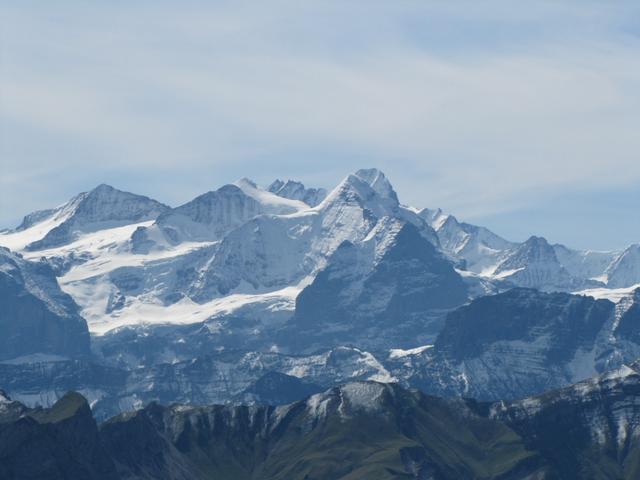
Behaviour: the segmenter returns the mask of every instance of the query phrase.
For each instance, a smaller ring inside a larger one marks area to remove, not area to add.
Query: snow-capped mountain
[[[211,320],[220,331],[230,331],[229,317],[238,314],[254,323],[260,318],[258,330],[265,331],[272,320],[279,326],[294,314],[297,294],[312,283],[344,241],[360,252],[354,261],[358,279],[350,286],[355,298],[345,300],[349,311],[366,313],[370,318],[386,314],[393,291],[404,287],[380,284],[385,287],[369,306],[356,293],[375,268],[370,251],[392,248],[394,232],[404,224],[413,225],[421,236],[454,265],[463,278],[470,296],[482,295],[515,285],[551,290],[575,291],[604,286],[592,278],[612,278],[612,285],[632,285],[635,279],[633,247],[620,254],[575,251],[559,245],[551,246],[543,239],[535,236],[522,244],[510,242],[482,227],[463,223],[439,210],[418,210],[402,206],[395,191],[382,172],[371,168],[349,175],[315,207],[287,197],[318,189],[305,189],[298,181],[275,182],[267,190],[246,179],[205,194],[173,209],[151,200],[102,185],[87,194],[80,194],[62,207],[28,215],[18,229],[0,235],[0,243],[24,252],[25,258],[45,257],[59,276],[60,285],[80,304],[93,332],[104,332],[123,325],[147,323],[195,324]],[[414,256],[431,247],[416,239]],[[403,313],[405,319],[427,312],[409,311]],[[412,281],[420,282],[419,268],[415,268]],[[45,250],[31,250],[49,245]]]
[[[99,332],[127,324],[154,323],[196,323],[253,305],[266,318],[284,311],[293,312],[295,296],[322,269],[333,252],[345,241],[357,244],[364,241],[381,219],[390,218],[415,225],[422,236],[437,246],[438,239],[430,226],[410,209],[401,206],[395,192],[383,174],[376,170],[360,170],[343,181],[316,207],[269,192],[246,179],[200,196],[184,205],[171,209],[152,200],[101,186],[87,194],[81,194],[53,213],[31,215],[20,229],[0,236],[0,243],[23,251],[27,258],[45,257],[59,275],[59,283],[81,306],[92,331]]]
[[[210,241],[219,241],[232,231],[258,215],[266,214],[283,215],[295,213],[309,208],[306,204],[293,200],[285,199],[260,189],[251,180],[243,179],[232,185],[226,185],[215,191],[208,192],[179,207],[169,210],[160,215],[152,226],[138,228],[132,237],[133,249],[136,253],[148,253],[151,248],[164,248],[167,244],[172,245],[187,241],[203,242]]]
[[[600,285],[599,283],[572,276],[560,262],[557,257],[554,249],[544,238],[532,236],[527,241],[508,252],[506,256],[497,266],[492,274],[494,278],[506,280],[516,285],[524,287],[555,291],[572,291]]]
[[[259,379],[272,373],[285,384],[327,386],[352,379],[394,381],[446,395],[474,394],[482,398],[523,396],[563,385],[634,359],[640,352],[634,328],[633,285],[639,283],[637,245],[622,252],[576,251],[535,236],[522,243],[510,242],[484,228],[462,222],[440,211],[403,206],[387,178],[377,169],[365,169],[349,175],[327,194],[294,181],[275,182],[266,190],[247,179],[213,190],[175,208],[103,185],[57,208],[29,214],[17,229],[0,233],[0,242],[24,256],[19,262],[37,262],[79,306],[91,333],[92,358],[86,360],[42,357],[48,350],[37,343],[19,353],[33,358],[0,365],[0,385],[27,402],[51,403],[69,389],[81,390],[105,415],[155,399],[190,402],[234,402],[267,387]],[[519,289],[494,296],[518,285],[550,292],[579,292],[604,300]],[[470,357],[458,358],[452,351],[476,352]],[[555,355],[558,348],[572,358]]]
[[[453,215],[447,214],[440,209],[430,209],[426,208],[419,211],[419,215],[427,221],[436,231],[442,249],[456,261],[458,268],[498,282],[506,281],[513,286],[529,287],[552,291],[574,291],[606,285],[609,288],[623,288],[640,284],[638,249],[637,245],[632,245],[622,252],[585,250],[575,250],[560,244],[549,245],[548,241],[542,237],[533,236],[523,243],[511,242],[482,227],[458,221]]]
[[[615,252],[608,252],[588,250],[574,250],[560,244],[554,244],[553,247],[557,260],[572,277],[587,280],[593,280],[602,282],[606,282],[606,277],[602,276],[618,254]],[[633,285],[639,282],[632,282],[625,286]]]
[[[43,220],[49,220],[55,224],[42,238],[26,245],[26,249],[32,251],[58,247],[71,242],[83,234],[124,225],[155,219],[159,214],[167,210],[167,206],[146,197],[118,190],[103,184],[87,193],[82,193],[63,206],[53,211],[51,215]],[[33,220],[23,220],[23,226]]]
[[[460,222],[452,215],[443,213],[441,209],[432,210],[425,208],[418,213],[431,225],[437,233],[440,244],[444,250],[453,256],[464,261],[463,269],[479,274],[492,272],[508,250],[514,249],[518,245],[508,241],[495,234],[486,228]]]

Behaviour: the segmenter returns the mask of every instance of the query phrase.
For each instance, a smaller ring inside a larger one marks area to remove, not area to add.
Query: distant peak
[[[277,178],[267,189],[269,191],[278,194],[282,192],[301,191],[301,192],[305,190],[305,187],[303,183],[299,181],[288,179],[286,182]]]
[[[267,189],[270,192],[281,197],[301,201],[306,204],[313,207],[319,204],[326,196],[326,190],[321,188],[306,188],[302,182],[295,180],[288,179],[286,182],[280,179],[277,179],[271,183]]]
[[[114,187],[108,184],[102,183],[90,191],[85,194],[81,194],[83,200],[87,198],[98,197],[107,197],[127,195],[142,197],[142,196],[121,190]]]
[[[379,170],[375,168],[370,168],[366,169],[360,169],[354,173],[355,175],[367,182],[371,184],[373,182],[380,176],[384,177],[384,174]]]
[[[100,184],[89,192],[90,194],[95,193],[99,194],[102,193],[106,193],[110,192],[117,191],[117,189],[107,184],[104,183]]]
[[[525,243],[527,245],[550,246],[547,240],[543,237],[533,235],[527,239]]]
[[[223,186],[218,189],[219,190],[207,192],[207,194],[226,193],[242,193],[242,190],[236,185],[232,184],[223,185]]]

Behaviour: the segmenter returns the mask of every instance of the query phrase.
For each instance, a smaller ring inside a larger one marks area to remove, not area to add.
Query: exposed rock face
[[[286,405],[320,392],[325,388],[315,384],[306,382],[297,377],[281,373],[274,371],[270,371],[254,382],[241,393],[237,399],[238,403],[249,404],[274,405]]]
[[[386,366],[396,376],[429,392],[447,395],[464,395],[482,399],[517,398],[564,386],[634,360],[640,354],[639,331],[640,317],[636,303],[619,307],[609,301],[561,293],[545,293],[530,289],[514,289],[502,294],[480,298],[450,313],[433,348]]]
[[[89,353],[89,335],[86,322],[78,313],[78,307],[70,296],[61,291],[51,268],[45,262],[30,262],[4,248],[0,247],[0,332],[0,360],[4,360],[37,353],[70,356],[83,355]]]
[[[549,362],[557,363],[569,361],[579,348],[592,348],[598,334],[608,320],[614,313],[614,305],[609,301],[571,295],[562,293],[544,294],[534,290],[517,288],[500,295],[483,297],[449,315],[446,323],[434,347],[453,361],[469,360],[483,354],[497,342],[533,342],[537,339],[543,339],[545,344],[540,347]]]
[[[292,180],[283,181],[278,179],[273,182],[268,188],[268,191],[282,197],[302,201],[308,205],[314,207],[323,201],[327,194],[327,191],[322,188],[307,188],[300,182]]]
[[[518,286],[530,288],[537,288],[542,290],[559,291],[575,290],[603,284],[593,281],[589,281],[572,276],[559,261],[553,248],[544,238],[533,236],[511,252],[498,266],[494,272],[495,276],[509,281]]]
[[[390,220],[380,222],[365,241],[357,245],[345,241],[330,258],[327,265],[297,298],[295,314],[285,330],[291,333],[284,343],[296,345],[295,349],[312,349],[324,345],[355,344],[368,349],[376,349],[413,345],[435,335],[444,312],[464,303],[468,297],[467,288],[461,277],[414,225]]]

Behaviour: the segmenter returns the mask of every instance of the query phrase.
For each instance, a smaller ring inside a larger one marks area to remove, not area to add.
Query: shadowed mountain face
[[[335,346],[344,343],[375,349],[392,345],[403,347],[420,342],[437,331],[446,311],[464,303],[468,297],[467,287],[460,276],[413,224],[387,223],[380,225],[361,246],[345,241],[329,259],[327,267],[318,274],[312,284],[305,288],[297,298],[295,314],[286,328],[291,332],[284,342],[296,345],[295,349],[316,348],[323,346]]]
[[[344,480],[387,479],[497,479],[637,479],[640,472],[640,451],[637,440],[640,433],[640,375],[634,366],[626,367],[561,390],[513,402],[481,403],[471,400],[444,400],[394,385],[371,382],[351,382],[285,406],[161,406],[153,402],[142,410],[121,414],[96,427],[85,400],[77,394],[68,394],[50,409],[29,409],[0,395],[0,473],[3,479],[46,478],[193,480],[208,479],[231,480],[340,479]]]
[[[61,291],[51,268],[45,262],[29,262],[5,249],[0,246],[0,360],[10,359],[36,353],[69,356],[84,355],[89,353],[89,334],[85,320],[79,315],[77,306],[70,296]]]
[[[556,473],[553,478],[570,479],[640,479],[640,376],[637,363],[630,367],[626,366],[575,385],[511,403],[500,402],[491,406],[489,416],[505,422],[524,439],[527,447],[540,453],[548,462]]]
[[[117,472],[112,458],[104,447],[90,409],[85,399],[77,393],[68,393],[50,409],[28,409],[17,402],[11,402],[0,395],[0,478],[5,480],[42,479],[53,480],[81,479],[94,480],[117,480],[121,478]]]
[[[545,341],[544,350],[548,361],[555,364],[569,361],[581,346],[591,347],[601,329],[614,313],[614,304],[606,300],[595,300],[590,297],[574,296],[562,293],[546,294],[534,290],[517,288],[500,295],[484,297],[450,314],[434,347],[454,361],[462,361],[475,358],[485,353],[495,343],[533,340],[537,337]]]
[[[501,294],[479,298],[450,313],[433,347],[387,367],[394,375],[427,392],[440,395],[463,395],[486,400],[519,398],[570,384],[635,360],[640,351],[637,304],[630,297],[627,305],[617,305],[607,300],[562,293],[546,293],[531,289],[516,288]]]

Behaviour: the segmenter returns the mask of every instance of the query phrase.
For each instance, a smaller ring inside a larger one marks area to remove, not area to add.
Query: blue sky
[[[446,208],[462,219],[486,225],[510,239],[521,240],[533,233],[580,248],[613,249],[640,240],[637,209],[640,204],[640,5],[636,2],[379,1],[159,2],[0,2],[0,226],[12,226],[27,212],[61,203],[76,193],[104,182],[175,204],[246,175],[263,184],[276,177],[295,177],[309,184],[330,187],[356,168],[375,166],[385,171],[405,204]]]

